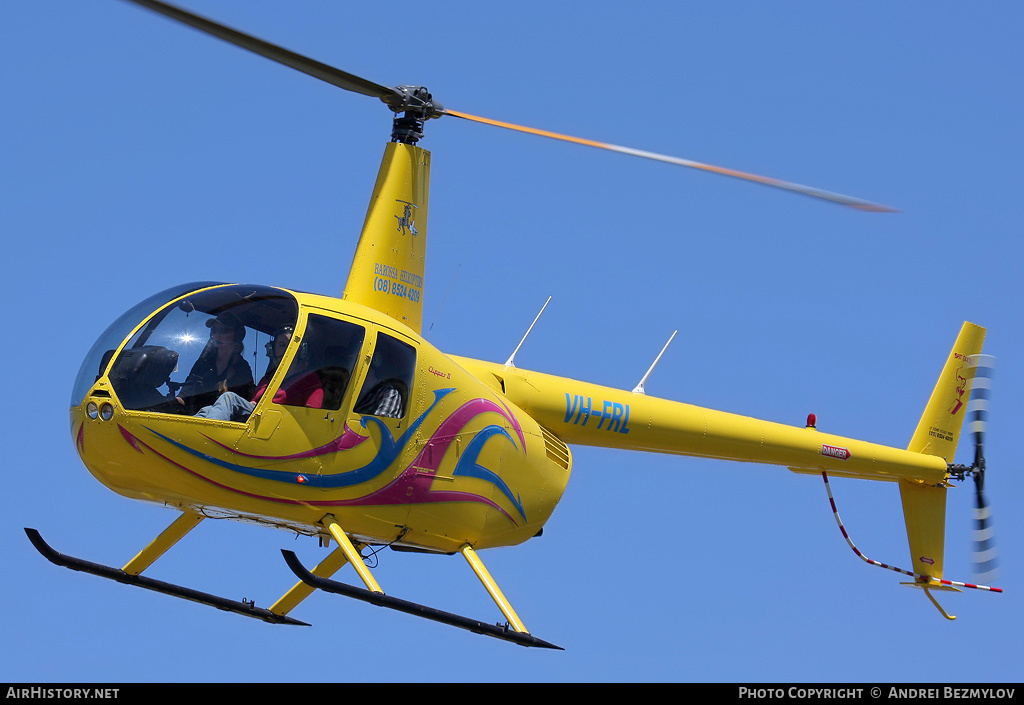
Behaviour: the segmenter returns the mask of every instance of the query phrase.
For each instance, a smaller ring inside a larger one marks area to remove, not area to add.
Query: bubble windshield
[[[105,372],[114,352],[131,332],[135,328],[155,310],[175,299],[190,292],[221,284],[221,282],[193,282],[164,290],[144,300],[125,313],[109,326],[94,344],[80,367],[71,395],[71,406],[79,405],[94,384]]]
[[[266,371],[275,334],[296,324],[298,309],[295,299],[289,293],[271,287],[247,285],[226,285],[193,293],[164,307],[133,335],[106,373],[119,400],[125,409],[190,415],[216,399],[222,391],[232,391],[247,399],[252,395],[256,382]],[[113,350],[108,351],[99,366],[105,369]]]

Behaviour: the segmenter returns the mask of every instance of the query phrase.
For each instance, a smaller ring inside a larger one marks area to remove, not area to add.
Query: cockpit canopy
[[[292,295],[282,290],[265,286],[198,283],[170,289],[146,300],[125,314],[107,330],[93,348],[83,365],[73,391],[72,404],[78,404],[96,381],[106,373],[118,398],[126,409],[190,414],[214,400],[222,391],[234,391],[244,398],[252,397],[256,380],[265,374],[275,336],[283,330],[294,329],[298,316],[298,304]],[[111,359],[123,339],[156,308],[161,309],[135,332],[112,364]],[[229,348],[234,355],[224,354]]]

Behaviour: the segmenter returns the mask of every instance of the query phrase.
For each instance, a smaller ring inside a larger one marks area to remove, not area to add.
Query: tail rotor
[[[998,565],[990,507],[984,492],[986,465],[984,455],[984,440],[986,431],[994,358],[988,355],[977,355],[970,357],[975,369],[967,412],[970,432],[975,440],[975,454],[974,463],[966,472],[973,475],[975,486],[975,501],[972,557],[973,571],[977,582],[987,584],[998,577]]]

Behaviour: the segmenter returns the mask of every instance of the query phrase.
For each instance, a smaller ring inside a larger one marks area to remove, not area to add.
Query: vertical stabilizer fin
[[[953,461],[966,414],[971,379],[975,370],[970,357],[980,354],[986,329],[965,321],[949,355],[909,445],[908,450],[941,457],[948,463]],[[942,580],[943,572],[946,505],[946,485],[936,486],[902,479],[899,484],[913,568],[919,582],[927,582],[927,578]]]
[[[969,399],[970,384],[975,368],[969,358],[980,353],[986,332],[984,328],[965,322],[947,360],[909,445],[907,450],[943,457],[948,462],[953,462]]]

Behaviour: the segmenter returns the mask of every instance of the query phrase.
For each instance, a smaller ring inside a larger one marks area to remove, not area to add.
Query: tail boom
[[[904,479],[929,484],[945,482],[948,467],[942,458],[816,431],[812,428],[791,426],[531,371],[463,358],[454,358],[479,378],[497,382],[508,398],[566,443],[779,465],[801,473],[819,474],[824,470],[833,476],[893,481]]]

